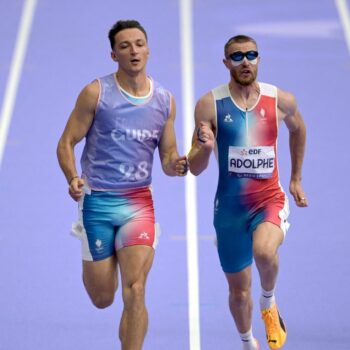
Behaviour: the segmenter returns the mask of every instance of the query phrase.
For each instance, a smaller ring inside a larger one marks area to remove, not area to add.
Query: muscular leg
[[[113,303],[115,292],[117,288],[118,283],[117,270],[117,261],[115,256],[99,261],[83,261],[83,280],[86,290],[92,301],[95,306],[99,308],[105,308],[109,306]]]
[[[277,252],[278,248],[282,242],[284,237],[283,231],[278,226],[268,222],[264,222],[258,226],[253,236],[253,249],[255,261],[260,275],[261,285],[263,290],[260,300],[260,307],[265,327],[267,342],[271,349],[278,349],[282,348],[286,341],[287,333],[285,325],[279,313],[274,296],[274,292],[278,271],[278,256]]]
[[[225,273],[229,286],[229,304],[230,310],[235,322],[237,328],[240,333],[244,333],[250,330],[252,321],[252,309],[251,286],[251,268],[250,266],[237,273]]]
[[[141,350],[145,335],[146,335],[148,324],[148,315],[145,303],[145,288],[147,277],[152,265],[154,256],[154,249],[148,246],[137,245],[123,248],[118,250],[117,254],[121,273],[124,307],[119,330],[119,335],[122,346],[122,350]]]
[[[284,237],[282,230],[276,225],[269,222],[263,222],[258,226],[253,235],[253,253],[257,268],[259,272],[262,288],[267,291],[274,289],[276,282],[278,271],[278,255],[277,250],[283,241]]]

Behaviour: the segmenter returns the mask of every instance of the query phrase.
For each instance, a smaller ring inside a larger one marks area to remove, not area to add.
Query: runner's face
[[[119,63],[119,68],[131,74],[140,72],[145,69],[149,54],[149,50],[146,38],[143,32],[136,28],[132,28],[128,29],[125,29],[117,33],[115,37],[115,43],[114,48],[111,54],[112,59]]]
[[[230,57],[230,55],[236,52],[241,52],[245,53],[251,51],[257,51],[257,48],[255,44],[251,42],[247,42],[243,43],[234,43],[230,45],[227,51],[228,53],[227,58],[224,59],[225,66],[229,69],[231,76],[235,82],[243,86],[248,86],[252,84],[256,80],[258,71],[258,64],[260,60],[259,55],[256,59],[249,61],[246,56],[241,62],[234,62]]]

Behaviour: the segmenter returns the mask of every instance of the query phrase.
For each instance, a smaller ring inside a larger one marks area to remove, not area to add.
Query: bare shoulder
[[[94,81],[86,85],[81,91],[77,99],[73,110],[70,116],[70,124],[78,125],[79,124],[90,125],[95,115],[96,109],[100,94],[100,85],[98,81],[94,79]]]
[[[195,116],[196,124],[198,124],[202,121],[209,122],[213,125],[215,126],[215,114],[214,97],[212,93],[213,92],[208,92],[199,99],[196,104],[195,111]]]
[[[90,105],[91,104],[96,106],[96,104],[99,98],[100,92],[100,85],[98,81],[99,80],[95,80],[85,86],[81,91],[78,97],[77,104],[81,103]]]
[[[279,119],[282,120],[289,116],[292,116],[296,113],[297,109],[297,104],[295,96],[291,93],[278,88],[277,92],[278,96],[278,109]]]
[[[284,121],[286,125],[290,132],[294,132],[298,130],[305,130],[305,127],[302,115],[299,112],[295,96],[288,92],[282,90],[278,90],[278,116],[280,121]]]
[[[197,101],[196,108],[202,109],[203,108],[211,108],[213,107],[214,99],[212,92],[209,92],[204,95]]]

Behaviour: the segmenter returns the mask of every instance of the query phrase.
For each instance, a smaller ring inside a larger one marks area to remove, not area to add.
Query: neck
[[[252,107],[250,106],[254,105],[257,100],[259,96],[260,92],[259,84],[255,81],[248,85],[242,85],[233,80],[231,80],[229,84],[229,89],[232,96],[237,103],[242,106],[246,109]]]
[[[229,86],[231,93],[233,93],[238,96],[248,99],[251,95],[255,95],[260,90],[257,81],[255,81],[248,85],[243,85],[239,83],[238,84],[235,80],[231,79]]]
[[[132,95],[137,96],[144,96],[148,94],[150,89],[150,83],[148,78],[147,77],[146,73],[138,74],[134,76],[129,75],[124,72],[120,70],[118,70],[115,75],[117,81],[120,86],[126,91]]]

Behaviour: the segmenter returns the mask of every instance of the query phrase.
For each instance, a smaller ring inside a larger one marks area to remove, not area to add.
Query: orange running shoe
[[[283,321],[280,315],[276,303],[271,308],[262,310],[262,318],[265,324],[265,328],[268,346],[273,350],[282,348],[286,340],[287,336],[287,331]]]

